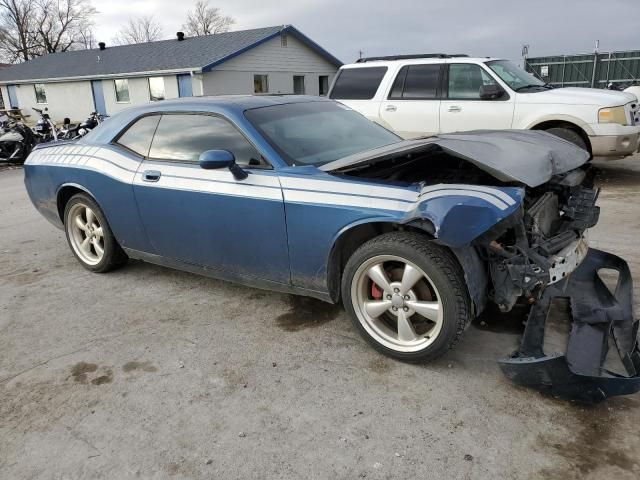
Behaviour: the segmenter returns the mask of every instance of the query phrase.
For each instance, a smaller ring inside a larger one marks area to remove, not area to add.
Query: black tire
[[[115,269],[125,264],[129,260],[127,256],[120,246],[114,236],[104,214],[94,199],[87,194],[83,193],[78,193],[71,197],[65,206],[64,217],[65,232],[68,244],[73,254],[84,268],[96,273],[105,273]],[[69,226],[70,218],[70,212],[77,206],[85,206],[90,208],[97,218],[103,234],[102,239],[104,252],[101,259],[98,263],[94,264],[87,263],[76,251],[72,243]]]
[[[450,250],[434,243],[423,234],[412,232],[392,232],[377,237],[365,243],[355,251],[348,261],[343,273],[342,282],[342,297],[344,306],[357,330],[375,349],[384,354],[400,360],[412,362],[423,362],[433,360],[443,355],[459,341],[472,318],[471,303],[462,269],[457,260]],[[357,281],[354,276],[358,273],[358,269],[372,259],[382,255],[391,255],[405,259],[421,269],[435,288],[441,300],[443,312],[442,326],[434,341],[419,351],[407,352],[395,350],[384,345],[367,331],[358,317],[352,296],[352,287],[356,289]]]
[[[585,141],[581,135],[573,129],[567,128],[557,127],[546,129],[546,132],[568,141],[581,148],[588,151],[588,147]]]

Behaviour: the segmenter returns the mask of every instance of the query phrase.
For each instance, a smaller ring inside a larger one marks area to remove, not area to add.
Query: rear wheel
[[[103,273],[118,267],[126,262],[127,256],[118,244],[109,226],[103,213],[95,201],[88,194],[80,193],[71,197],[65,208],[64,221],[67,240],[73,253],[83,266],[89,270],[98,273]]]
[[[461,337],[471,317],[470,301],[462,271],[454,256],[448,249],[432,243],[424,235],[407,232],[393,232],[373,239],[362,246],[351,256],[343,273],[342,294],[345,307],[357,329],[376,349],[389,356],[408,361],[425,361],[437,358],[453,347]]]
[[[586,142],[580,134],[574,130],[569,128],[554,127],[546,130],[549,133],[563,139],[568,141],[583,149],[588,151],[588,147]]]

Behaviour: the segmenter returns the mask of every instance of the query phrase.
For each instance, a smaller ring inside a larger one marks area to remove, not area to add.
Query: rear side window
[[[331,99],[358,100],[365,100],[373,98],[387,70],[387,67],[368,67],[366,68],[351,68],[341,70],[336,80],[330,95]]]
[[[152,115],[143,117],[130,126],[118,139],[117,143],[142,156],[146,156],[148,155],[153,136],[160,119],[160,115]]]
[[[224,119],[209,115],[187,114],[171,114],[163,115],[155,134],[149,154],[151,158],[164,160],[197,162],[201,153],[208,150],[227,150],[234,154],[237,164],[247,166],[266,166],[259,153],[239,131]]]
[[[425,64],[421,65],[412,65],[402,67],[395,80],[389,95],[389,99],[434,99],[438,97],[438,89],[440,78],[441,65],[437,64]]]

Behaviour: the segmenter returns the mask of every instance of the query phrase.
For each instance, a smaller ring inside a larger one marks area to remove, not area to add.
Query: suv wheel
[[[558,127],[556,128],[550,128],[546,130],[546,132],[568,141],[581,148],[588,151],[588,147],[585,141],[579,133],[574,130],[567,128],[562,128]]]

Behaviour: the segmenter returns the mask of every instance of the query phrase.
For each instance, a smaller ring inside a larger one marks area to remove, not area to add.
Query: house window
[[[294,75],[293,78],[293,88],[294,94],[303,95],[305,94],[305,85],[304,81],[305,77],[304,76]]]
[[[281,39],[281,47],[287,47],[287,34],[285,33],[281,33],[280,37]]]
[[[130,101],[128,82],[128,79],[116,79],[114,81],[116,100],[116,102],[121,103],[129,103]]]
[[[255,76],[254,74],[254,93],[268,93],[268,75],[260,75],[256,74]]]
[[[44,84],[40,83],[34,85],[35,94],[36,98],[36,103],[41,104],[45,104],[47,103],[47,99]]]
[[[322,96],[326,96],[328,92],[329,88],[329,82],[328,78],[330,78],[326,75],[322,75],[324,76],[319,76],[319,95]]]
[[[149,95],[151,101],[157,101],[165,99],[165,92],[164,77],[151,77],[148,79],[149,83]]]

